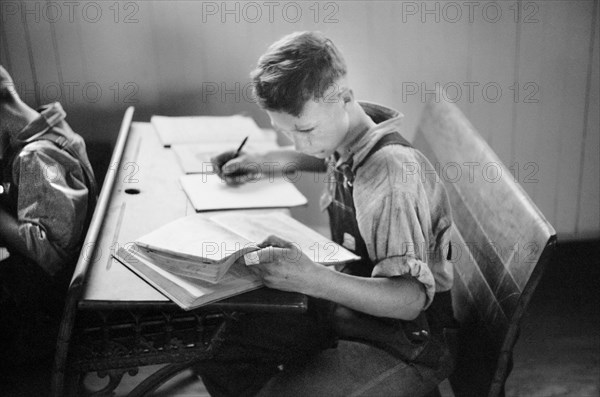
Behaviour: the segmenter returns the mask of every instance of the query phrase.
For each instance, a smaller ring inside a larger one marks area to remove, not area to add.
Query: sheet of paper
[[[281,177],[272,179],[266,178],[236,186],[228,186],[215,174],[191,174],[180,176],[180,183],[196,211],[204,211],[226,209],[274,208],[300,206],[307,203],[306,197],[290,182]]]
[[[248,135],[251,139],[260,139],[264,134],[252,118],[240,115],[226,116],[196,116],[176,117],[160,116],[156,115],[151,117],[151,122],[157,132],[162,144],[165,146],[182,143],[202,143],[231,142],[233,145],[238,144]]]
[[[180,218],[161,227],[137,239],[135,244],[154,250],[165,252],[185,258],[204,258],[210,261],[218,261],[249,245],[249,241],[227,228],[223,227],[200,214]]]
[[[174,144],[170,147],[176,155],[177,159],[185,174],[202,173],[213,173],[213,169],[211,163],[211,157],[226,151],[236,150],[240,142],[219,142],[215,143],[192,143]],[[273,150],[279,148],[274,139],[266,138],[262,139],[249,139],[244,148],[245,151],[252,152],[259,152],[267,150]]]
[[[209,217],[212,221],[236,232],[251,242],[258,244],[263,241],[270,235],[275,235],[292,243],[313,261],[325,264],[332,264],[351,261],[359,259],[356,255],[289,216],[279,212],[272,212],[265,214],[248,214],[240,213],[220,214]]]

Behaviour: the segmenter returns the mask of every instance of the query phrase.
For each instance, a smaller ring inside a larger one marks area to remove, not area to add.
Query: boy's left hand
[[[267,287],[287,291],[306,293],[309,286],[314,285],[315,277],[318,277],[319,270],[323,267],[313,261],[304,254],[297,245],[293,243],[276,236],[269,236],[267,239],[258,245],[262,249],[253,253],[258,255],[259,263],[250,265],[247,268],[259,276]]]

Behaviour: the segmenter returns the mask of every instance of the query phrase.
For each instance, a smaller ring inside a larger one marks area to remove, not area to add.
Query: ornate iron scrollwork
[[[207,313],[172,311],[159,312],[155,311],[124,310],[120,311],[99,311],[86,313],[78,318],[68,360],[68,374],[78,385],[77,395],[103,396],[110,395],[116,390],[125,374],[132,376],[137,375],[141,366],[160,364],[168,364],[146,378],[132,391],[130,395],[143,395],[152,391],[184,369],[190,367],[193,363],[210,357],[222,340],[221,335],[226,323],[225,318],[231,316],[220,313]],[[96,391],[88,390],[85,384],[85,374],[95,372],[99,378],[108,377],[108,384]]]

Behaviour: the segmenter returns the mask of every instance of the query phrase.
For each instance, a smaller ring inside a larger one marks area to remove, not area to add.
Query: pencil
[[[249,137],[250,136],[246,136],[241,143],[235,153],[234,158],[239,156],[240,153],[247,141]]]

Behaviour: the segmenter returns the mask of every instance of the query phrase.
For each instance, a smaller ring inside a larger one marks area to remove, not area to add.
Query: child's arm
[[[80,164],[67,153],[48,141],[39,141],[30,144],[23,149],[18,158],[18,163],[15,179],[19,181],[17,186],[19,195],[17,213],[6,226],[10,236],[9,247],[24,256],[34,261],[50,274],[56,273],[66,262],[74,259],[78,254],[86,217],[88,201],[88,191]]]
[[[25,243],[19,235],[19,227],[17,219],[13,216],[10,213],[0,206],[0,246],[5,247],[20,253],[30,259],[34,259],[27,254],[29,254]]]
[[[291,147],[283,147],[279,149],[262,153],[250,153],[242,152],[239,156],[232,159],[227,152],[213,158],[212,162],[219,176],[229,184],[239,184],[257,177],[260,175],[271,178],[286,173],[302,171],[321,172],[326,172],[326,165],[324,160],[320,159],[297,152]]]
[[[330,268],[325,268],[326,272],[322,272],[316,283],[312,286],[306,294],[335,302],[355,310],[376,316],[394,318],[405,320],[414,320],[425,307],[426,299],[425,287],[415,278],[409,276],[393,277],[360,277],[334,271]]]
[[[266,286],[281,290],[299,292],[315,297],[329,300],[359,311],[376,316],[411,320],[416,318],[424,307],[426,300],[425,287],[418,281],[409,275],[400,277],[361,277],[344,274],[314,262],[290,243],[272,236],[263,245],[272,245],[257,252],[259,263],[248,267],[254,272],[260,276]]]

